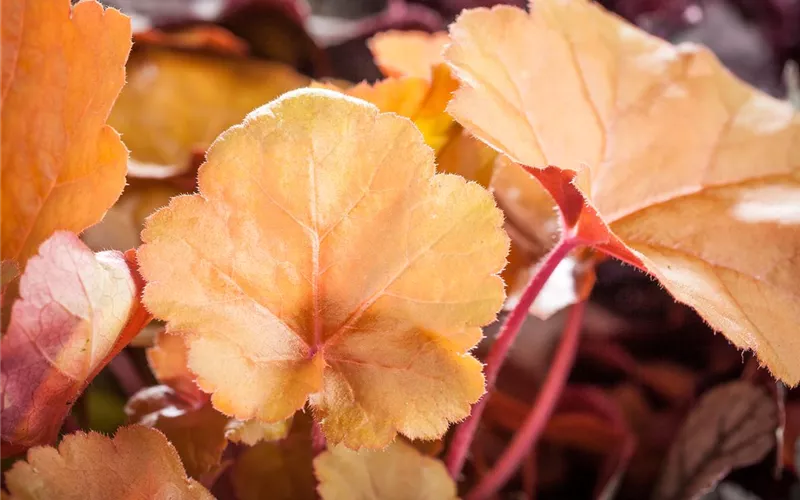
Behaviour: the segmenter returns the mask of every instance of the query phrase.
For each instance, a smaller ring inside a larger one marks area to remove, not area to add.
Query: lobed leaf
[[[130,19],[113,9],[105,9],[96,1],[83,1],[71,8],[69,0],[16,0],[2,2],[2,159],[1,213],[2,219],[0,250],[4,259],[15,259],[22,268],[28,258],[35,254],[40,244],[56,230],[79,232],[99,221],[120,195],[125,184],[127,151],[116,132],[105,123],[113,104],[125,81],[125,62],[131,47]]]
[[[365,450],[358,452],[339,446],[327,450],[314,459],[314,472],[319,481],[318,492],[323,500],[333,500],[358,498],[362,499],[387,500],[396,499],[434,500],[457,499],[456,485],[442,462],[419,452],[411,445],[401,440],[397,440],[387,448],[379,451]]]
[[[5,483],[11,499],[50,498],[64,500],[82,500],[88,498],[171,498],[212,500],[213,496],[200,484],[187,477],[175,450],[161,433],[141,426],[131,426],[120,429],[112,439],[93,432],[87,434],[81,432],[66,436],[56,449],[48,446],[37,447],[30,450],[26,461],[19,461],[5,474]]]
[[[0,367],[0,400],[2,404],[2,430],[3,456],[19,452],[32,446],[50,443],[55,439],[63,421],[76,399],[97,374],[136,334],[150,319],[138,300],[142,284],[135,279],[123,254],[111,251],[94,254],[72,233],[57,232],[41,245],[38,256],[31,257],[20,281],[20,298],[12,306],[10,322],[0,344],[2,363]]]
[[[453,41],[445,56],[462,85],[448,109],[469,131],[516,162],[536,168],[530,171],[554,194],[575,188],[580,196],[570,202],[573,211],[582,206],[589,231],[580,235],[591,244],[597,238],[607,252],[651,272],[677,299],[695,308],[706,321],[740,348],[753,349],[776,376],[793,385],[800,381],[800,339],[791,333],[800,319],[800,263],[795,254],[800,242],[800,223],[795,204],[800,192],[800,119],[790,105],[756,91],[732,76],[708,50],[692,45],[673,46],[633,27],[587,0],[570,1],[544,0],[533,2],[530,14],[510,6],[466,11],[449,30]],[[549,165],[579,172],[574,179],[539,170]]]
[[[481,326],[492,321],[504,298],[502,280],[496,275],[503,267],[509,243],[501,228],[502,216],[487,191],[454,175],[434,174],[433,154],[411,122],[394,114],[382,114],[372,105],[331,91],[304,89],[290,93],[249,115],[243,124],[227,131],[213,145],[199,175],[199,195],[178,197],[148,220],[138,258],[148,283],[143,299],[154,315],[167,321],[169,331],[183,335],[189,349],[189,367],[218,410],[237,418],[276,422],[287,418],[309,401],[329,442],[380,448],[400,433],[412,438],[439,438],[450,423],[464,418],[484,390],[480,363],[467,353],[481,337]]]

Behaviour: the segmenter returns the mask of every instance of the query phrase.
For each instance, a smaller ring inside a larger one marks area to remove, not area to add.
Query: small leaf
[[[51,443],[55,438],[62,422],[77,398],[96,375],[136,334],[150,318],[137,299],[142,286],[133,275],[123,254],[113,251],[93,253],[72,233],[58,232],[40,246],[39,255],[30,259],[20,281],[20,299],[13,304],[9,326],[2,339],[1,390],[3,455],[18,452],[35,445]]]
[[[225,428],[225,436],[229,441],[253,446],[262,441],[276,441],[286,438],[292,426],[293,418],[291,418],[274,423],[264,423],[254,419],[244,421],[233,419],[228,422]]]
[[[790,334],[800,320],[800,261],[796,257],[800,239],[800,222],[796,202],[800,194],[800,119],[789,103],[778,101],[744,84],[725,69],[710,51],[693,45],[673,46],[631,26],[588,0],[536,0],[530,12],[506,6],[465,11],[449,29],[452,42],[444,55],[462,85],[447,108],[467,130],[517,163],[526,165],[557,201],[579,241],[653,274],[678,300],[689,305],[740,349],[752,349],[774,374],[792,386],[800,382],[800,344]]]
[[[657,500],[679,500],[697,498],[712,488],[732,470],[756,463],[763,459],[775,443],[775,434],[778,424],[776,404],[766,392],[748,382],[737,381],[716,387],[704,395],[689,415],[674,443],[667,458],[653,498]]]
[[[171,498],[213,500],[211,494],[195,481],[187,477],[175,450],[161,433],[141,426],[130,426],[119,430],[113,439],[91,432],[87,434],[81,432],[66,436],[56,449],[51,447],[37,447],[30,450],[26,461],[18,461],[5,476],[5,483],[12,499],[49,498],[63,500],[83,500],[87,498],[121,499],[126,498]]]
[[[288,94],[248,116],[244,123],[223,134],[209,151],[207,163],[199,170],[200,194],[178,197],[148,220],[138,258],[148,283],[143,298],[150,311],[168,322],[168,330],[184,337],[189,349],[189,367],[218,410],[236,418],[275,422],[288,418],[309,401],[329,442],[380,448],[392,441],[398,432],[412,438],[440,438],[450,423],[465,418],[484,389],[480,363],[467,353],[481,337],[481,326],[493,321],[504,297],[502,280],[496,275],[503,267],[509,243],[502,229],[502,215],[486,190],[455,175],[434,174],[433,155],[409,120],[393,114],[381,114],[374,105],[330,91],[306,88]]]
[[[311,428],[310,418],[303,414],[299,414],[294,420],[291,431],[286,439],[273,442],[263,441],[243,451],[234,465],[231,474],[231,479],[238,498],[242,500],[260,500],[266,498],[273,500],[313,500],[317,498],[312,467]]]
[[[146,350],[146,355],[151,371],[160,382],[172,388],[186,400],[203,402],[208,397],[199,388],[195,380],[197,376],[188,369],[188,350],[183,337],[179,335],[170,335],[162,330],[156,336],[153,346]]]
[[[140,391],[131,398],[125,407],[125,412],[132,422],[157,429],[162,432],[176,449],[189,476],[198,479],[218,466],[227,444],[225,429],[228,419],[208,404],[196,405],[183,399],[168,386],[153,386]]]
[[[369,39],[368,46],[373,55],[376,64],[384,74],[390,77],[410,77],[430,79],[433,67],[444,64],[443,51],[449,40],[447,32],[430,33],[419,31],[400,31],[390,30],[378,34]]]
[[[450,477],[444,465],[441,461],[422,454],[411,445],[401,440],[397,440],[386,449],[377,451],[364,450],[357,452],[341,446],[337,446],[324,452],[314,459],[314,472],[319,481],[318,491],[323,500],[345,500],[354,498],[376,500],[410,499],[419,500],[444,500],[457,498],[456,484]]]
[[[3,49],[2,54],[2,205],[1,252],[3,259],[15,259],[22,268],[29,257],[35,254],[40,244],[56,230],[79,232],[99,221],[120,195],[125,184],[127,151],[116,132],[105,123],[111,108],[125,81],[124,65],[131,46],[130,20],[114,9],[105,9],[96,1],[83,1],[71,8],[69,0],[17,0],[2,2]]]

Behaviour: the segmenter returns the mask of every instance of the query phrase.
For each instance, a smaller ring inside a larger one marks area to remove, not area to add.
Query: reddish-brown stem
[[[457,427],[451,442],[446,462],[448,470],[454,479],[458,480],[486,404],[490,392],[493,388],[500,370],[515,339],[528,314],[529,309],[558,264],[580,243],[578,239],[566,233],[542,261],[523,292],[517,304],[507,317],[490,349],[486,362],[485,374],[486,380],[486,394],[475,404],[469,417]]]
[[[484,476],[467,496],[467,500],[479,500],[491,497],[509,480],[519,467],[520,463],[537,441],[554,409],[565,386],[576,356],[579,340],[579,335],[586,301],[581,301],[571,307],[565,328],[546,378],[531,409],[509,445],[488,473]]]
[[[129,397],[145,387],[145,383],[128,351],[123,349],[109,362],[108,367],[125,393]]]

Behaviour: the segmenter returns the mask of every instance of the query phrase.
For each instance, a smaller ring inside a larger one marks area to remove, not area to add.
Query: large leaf
[[[570,194],[559,201],[568,219],[575,215],[580,239],[653,274],[677,299],[694,307],[712,327],[723,332],[736,346],[754,350],[775,375],[793,385],[800,381],[800,338],[793,332],[800,319],[800,258],[800,218],[796,203],[800,193],[800,120],[790,106],[750,88],[726,71],[709,51],[692,45],[673,46],[634,28],[589,1],[536,0],[530,13],[511,7],[466,11],[451,28],[452,45],[445,55],[462,84],[448,109],[468,130],[515,161],[534,168],[530,171],[556,196]],[[569,171],[581,171],[576,175],[540,170],[550,164]]]
[[[56,229],[79,232],[100,220],[105,212],[119,197],[125,184],[127,151],[116,132],[105,123],[111,108],[125,81],[125,64],[131,45],[130,20],[114,9],[105,10],[96,1],[84,1],[71,8],[69,0],[10,0],[2,2],[2,187],[2,240],[0,252],[3,259],[15,259],[21,266]]]
[[[464,418],[484,390],[480,363],[467,353],[481,337],[481,326],[493,320],[504,299],[503,282],[497,275],[504,265],[509,242],[502,229],[502,215],[486,190],[455,175],[434,174],[433,154],[409,120],[393,114],[382,114],[371,104],[325,90],[304,89],[290,93],[249,115],[245,122],[223,134],[209,150],[207,163],[199,170],[199,194],[177,198],[148,220],[139,254],[142,272],[149,282],[144,294],[145,305],[158,317],[168,321],[168,330],[185,337],[189,351],[189,367],[218,410],[237,418],[275,422],[287,418],[309,401],[329,441],[355,447],[383,447],[399,432],[413,438],[440,438],[450,423]]]
[[[19,499],[46,498],[64,500],[141,498],[173,498],[203,500],[212,500],[213,496],[200,484],[187,477],[175,450],[161,433],[141,426],[130,426],[119,430],[113,439],[94,433],[79,433],[66,436],[57,449],[50,447],[38,447],[29,451],[26,461],[19,461],[6,473],[5,482],[12,500]]]

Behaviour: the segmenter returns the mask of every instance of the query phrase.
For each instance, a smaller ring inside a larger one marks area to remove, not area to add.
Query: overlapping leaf
[[[739,347],[753,349],[777,376],[794,385],[800,380],[800,340],[791,332],[800,319],[800,260],[796,259],[800,238],[797,198],[800,194],[800,120],[790,106],[750,88],[728,73],[708,50],[688,45],[674,46],[643,33],[588,1],[534,1],[531,14],[509,6],[467,11],[451,28],[453,43],[445,55],[463,85],[448,108],[468,130],[515,161],[535,168],[530,171],[555,195],[572,193],[560,203],[583,227],[581,236],[590,244],[599,241],[604,250],[654,274],[675,297],[697,309],[706,320]],[[548,165],[581,172],[574,178],[571,174],[540,170]]]
[[[385,75],[392,77],[412,77],[430,80],[435,67],[444,64],[443,52],[449,38],[446,32],[430,33],[415,31],[400,31],[390,30],[376,35],[367,42],[376,64]]]
[[[116,132],[105,123],[111,108],[125,81],[124,65],[131,46],[130,20],[114,9],[105,9],[96,1],[84,1],[71,8],[69,0],[20,0],[2,2],[2,189],[2,259],[15,259],[22,266],[55,230],[81,231],[100,220],[107,209],[117,200],[125,184],[127,151]]]
[[[37,447],[29,451],[26,461],[17,462],[5,476],[5,484],[12,499],[47,498],[69,500],[82,500],[88,498],[122,499],[127,498],[171,498],[212,500],[213,496],[200,484],[187,477],[175,450],[161,433],[141,426],[131,426],[119,430],[113,439],[94,433],[79,433],[66,436],[57,449],[50,447]]]
[[[72,233],[57,232],[40,247],[39,255],[31,258],[20,281],[20,299],[13,304],[9,326],[2,339],[2,364],[0,368],[0,393],[2,404],[2,439],[4,456],[22,451],[34,445],[47,444],[54,440],[63,421],[75,400],[95,376],[136,334],[150,318],[138,301],[142,283],[137,283],[123,254],[111,251],[94,254]]]
[[[148,221],[139,255],[142,272],[149,282],[143,297],[153,314],[168,321],[168,329],[185,336],[189,350],[189,367],[218,410],[238,418],[276,422],[290,416],[309,400],[329,442],[381,448],[399,432],[413,438],[439,438],[450,422],[464,418],[484,390],[480,364],[466,352],[481,338],[481,326],[493,320],[503,300],[503,285],[497,273],[502,269],[508,246],[501,215],[487,191],[454,175],[434,175],[433,155],[409,120],[380,112],[373,105],[329,91],[306,89],[290,93],[248,116],[244,123],[223,134],[212,147],[199,175],[200,194],[176,198]]]
[[[309,79],[280,63],[204,53],[180,51],[153,44],[142,44],[133,51],[128,66],[128,80],[108,121],[122,133],[126,144],[131,150],[131,159],[137,163],[150,166],[189,168],[193,150],[204,151],[219,133],[241,120],[249,111],[287,91],[306,85]]]
[[[319,481],[318,491],[323,500],[342,500],[355,498],[374,500],[383,499],[448,500],[457,498],[456,484],[450,477],[443,463],[419,452],[411,445],[401,440],[397,440],[387,448],[379,451],[365,450],[358,452],[339,446],[324,452],[314,460],[314,471]]]

